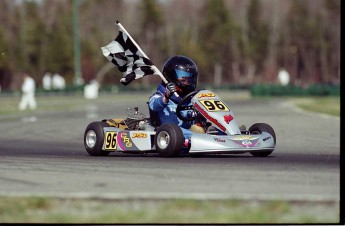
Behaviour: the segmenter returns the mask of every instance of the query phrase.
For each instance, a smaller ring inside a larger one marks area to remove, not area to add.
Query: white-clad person
[[[21,100],[19,104],[19,110],[23,111],[24,110],[28,107],[32,110],[36,109],[37,106],[35,98],[35,82],[33,78],[31,77],[26,73],[24,73],[24,80],[21,88],[22,92],[22,96]]]

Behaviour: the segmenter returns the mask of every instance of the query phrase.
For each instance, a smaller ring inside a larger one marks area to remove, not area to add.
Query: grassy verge
[[[0,222],[7,223],[291,223],[295,224],[316,223],[337,223],[339,219],[338,203],[328,202],[301,202],[279,201],[268,201],[212,200],[214,201],[181,199],[175,200],[110,200],[88,199],[65,199],[33,197],[0,197]]]
[[[298,98],[290,99],[290,101],[299,107],[307,111],[321,113],[336,116],[340,116],[340,97],[315,97],[311,98]]]

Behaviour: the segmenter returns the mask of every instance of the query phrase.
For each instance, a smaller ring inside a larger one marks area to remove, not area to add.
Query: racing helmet
[[[173,82],[176,86],[178,94],[182,96],[182,97],[195,90],[198,82],[198,69],[195,63],[189,58],[184,56],[179,55],[169,58],[165,63],[163,67],[163,73],[164,77],[169,81],[167,82]]]

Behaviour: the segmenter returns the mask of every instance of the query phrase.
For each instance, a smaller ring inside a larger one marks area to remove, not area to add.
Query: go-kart
[[[150,110],[150,117],[146,117],[144,114],[139,112],[137,107],[130,109],[125,119],[107,119],[90,123],[87,127],[84,134],[84,144],[87,152],[93,156],[104,156],[114,151],[126,153],[157,153],[162,157],[173,157],[181,154],[183,150],[191,156],[198,156],[202,154],[240,154],[248,152],[255,157],[266,157],[270,155],[275,148],[276,142],[276,136],[272,127],[265,123],[255,123],[247,129],[238,127],[233,111],[213,92],[209,90],[197,90],[188,94],[178,103],[176,111],[177,116],[182,120],[189,121],[194,123],[190,129],[194,134],[189,139],[185,139],[179,126],[171,123],[161,124],[155,113]],[[182,114],[183,111],[189,111],[193,114]]]

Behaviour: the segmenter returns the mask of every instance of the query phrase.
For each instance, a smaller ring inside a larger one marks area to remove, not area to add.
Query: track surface
[[[154,154],[140,155],[113,153],[106,157],[90,157],[83,147],[83,133],[88,123],[105,118],[120,118],[125,116],[125,108],[139,106],[139,110],[147,115],[147,95],[128,98],[114,97],[114,101],[106,104],[97,100],[68,112],[61,111],[41,113],[35,113],[36,121],[14,115],[0,117],[0,195],[44,195],[80,197],[147,198],[162,198],[179,197],[202,198],[278,199],[329,201],[340,201],[340,119],[300,111],[282,99],[262,100],[225,100],[235,113],[237,123],[249,126],[257,122],[266,122],[274,128],[277,136],[277,147],[269,158],[254,158],[250,154],[209,156],[198,158],[185,157],[173,158],[161,158]]]

